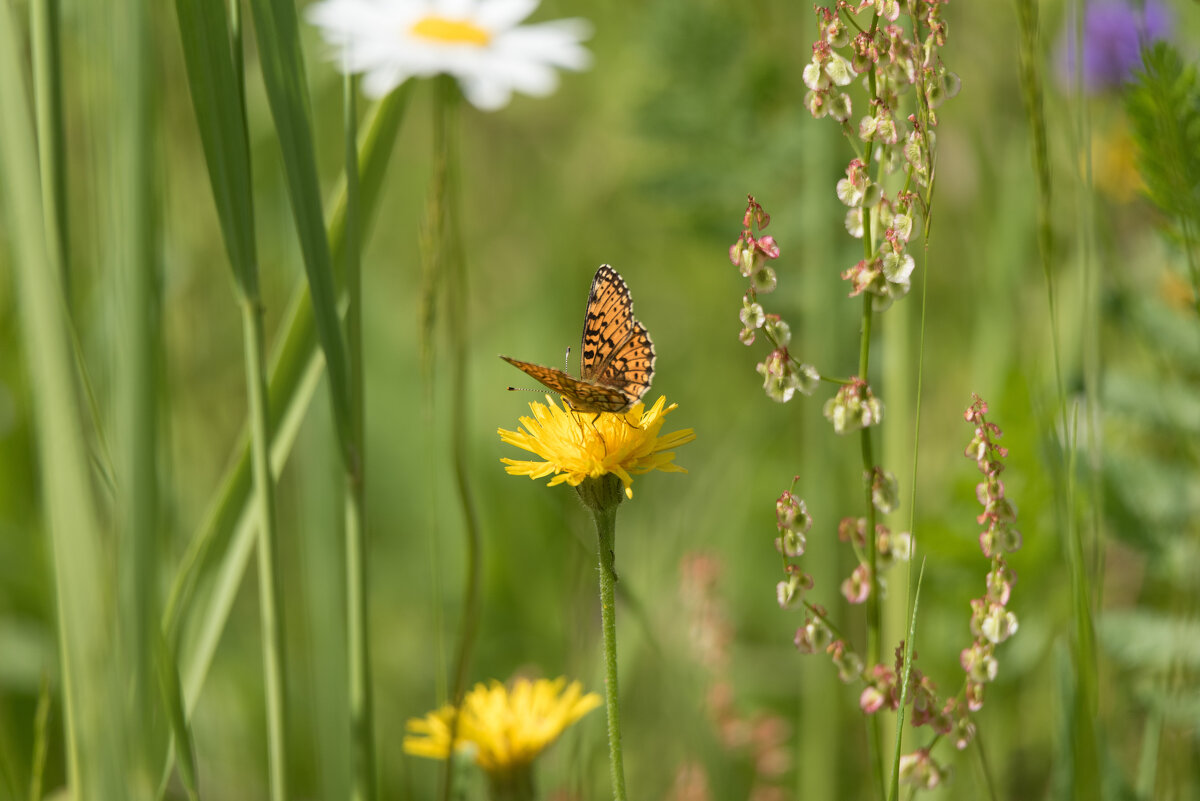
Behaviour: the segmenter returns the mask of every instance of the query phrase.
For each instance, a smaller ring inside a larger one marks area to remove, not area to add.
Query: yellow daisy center
[[[416,22],[409,31],[418,37],[448,44],[467,44],[483,47],[489,44],[492,38],[489,32],[469,21],[450,19],[437,16],[427,16]]]

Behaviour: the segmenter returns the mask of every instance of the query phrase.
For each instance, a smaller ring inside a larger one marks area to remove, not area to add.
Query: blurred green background
[[[839,518],[862,514],[857,437],[837,437],[820,414],[830,386],[781,406],[765,398],[756,366],[768,349],[737,342],[743,281],[727,258],[750,192],[766,207],[781,251],[778,291],[759,300],[792,324],[794,356],[835,377],[856,371],[860,306],[837,275],[861,257],[861,243],[847,236],[834,188],[852,154],[836,126],[805,112],[801,76],[816,31],[810,6],[785,0],[690,0],[589,4],[546,0],[534,20],[584,15],[594,24],[594,65],[544,100],[519,96],[498,114],[462,109],[462,218],[468,268],[470,477],[483,523],[483,618],[468,680],[565,674],[602,693],[592,522],[572,491],[505,475],[500,458],[522,456],[498,440],[538,396],[504,391],[530,382],[496,357],[499,353],[554,366],[578,340],[584,301],[595,266],[609,262],[624,275],[659,355],[652,393],[679,405],[664,430],[692,427],[698,438],[675,458],[689,473],[640,476],[618,517],[619,628],[627,778],[634,798],[871,798],[858,690],[841,685],[827,658],[800,656],[791,643],[800,616],[777,607],[773,501],[793,480],[815,519],[806,564],[818,583],[812,594],[861,638],[861,619],[842,605],[836,588],[855,563],[835,535]],[[939,110],[937,181],[927,255],[915,240],[914,292],[878,319],[871,383],[889,411],[875,441],[881,463],[901,477],[902,508],[888,524],[907,528],[914,448],[919,445],[914,533],[924,565],[917,665],[948,694],[961,682],[958,652],[970,642],[968,600],[981,594],[987,565],[977,546],[975,466],[961,455],[973,431],[961,418],[973,392],[987,398],[1010,452],[1006,477],[1026,546],[1012,558],[1020,633],[999,649],[1000,672],[976,721],[998,798],[1072,798],[1069,529],[1081,531],[1100,637],[1098,726],[1106,798],[1130,798],[1150,759],[1157,798],[1199,797],[1197,658],[1171,650],[1197,636],[1200,338],[1179,251],[1161,232],[1165,221],[1135,193],[1118,91],[1079,98],[1056,83],[1056,45],[1067,11],[1061,2],[1041,4],[1042,62],[1053,186],[1054,280],[1068,419],[1057,416],[1050,318],[1035,233],[1037,198],[1019,82],[1017,17],[1011,4],[951,4],[945,61],[962,79],[962,92]],[[419,229],[430,170],[430,87],[420,84],[405,117],[364,256],[370,624],[382,798],[434,798],[439,766],[402,754],[404,722],[441,704],[461,611],[463,528],[451,477],[448,346],[436,338],[432,387],[419,375]],[[162,300],[160,478],[163,594],[215,491],[247,412],[241,333],[170,3],[153,7],[153,150]],[[345,681],[338,466],[325,390],[318,392],[278,488],[297,798],[334,798],[350,772],[340,695]],[[0,797],[27,797],[40,681],[57,686],[55,603],[18,306],[6,247],[0,283]],[[70,226],[69,307],[105,426],[113,375],[114,284],[97,252],[107,192],[97,131],[108,109],[90,7],[62,3]],[[203,797],[233,801],[267,797],[256,577],[248,570],[198,704],[194,726]],[[247,38],[247,95],[268,338],[303,272],[252,38]],[[592,799],[608,796],[604,716],[600,709],[572,728],[538,765],[546,797]],[[342,164],[341,84],[308,28],[304,32],[320,170],[330,194]],[[931,798],[986,798],[985,769],[976,750],[951,755],[953,781]],[[718,567],[701,616],[682,592],[685,562],[707,554]],[[65,783],[62,705],[52,692],[45,789]],[[1076,428],[1074,507],[1065,511],[1056,477],[1059,435]],[[887,653],[902,636],[907,582],[903,570],[889,577]],[[1175,4],[1177,44],[1194,59],[1200,7]],[[741,739],[711,713],[713,686],[728,688]],[[918,347],[924,341],[920,442],[914,443]],[[721,653],[716,670],[701,650],[715,636]],[[703,773],[709,795],[684,786]]]

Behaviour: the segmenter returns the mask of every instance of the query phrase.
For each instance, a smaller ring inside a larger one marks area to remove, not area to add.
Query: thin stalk
[[[159,304],[155,252],[153,188],[153,84],[149,68],[149,8],[137,0],[126,0],[110,4],[111,36],[109,43],[114,85],[109,123],[111,171],[106,177],[114,202],[109,205],[108,252],[115,283],[117,354],[114,365],[117,430],[117,573],[119,650],[116,656],[116,682],[127,718],[116,747],[125,749],[126,797],[132,800],[153,798],[157,752],[156,707],[158,676],[155,664],[159,599],[157,419],[158,308]]]
[[[912,610],[909,617],[901,680],[901,693],[898,706],[895,741],[888,799],[894,801],[899,798],[899,770],[903,747],[903,728],[909,700],[910,681],[912,673],[912,663],[915,653],[916,629],[920,592],[925,566],[923,559],[912,600]]]
[[[1077,797],[1098,797],[1100,793],[1100,767],[1095,720],[1097,704],[1096,673],[1090,580],[1075,503],[1075,445],[1077,441],[1075,421],[1067,419],[1067,397],[1062,375],[1053,267],[1054,257],[1052,186],[1044,110],[1037,4],[1032,0],[1017,0],[1017,12],[1020,34],[1020,75],[1022,91],[1032,137],[1032,157],[1038,192],[1038,241],[1048,306],[1056,391],[1054,419],[1061,424],[1062,440],[1056,442],[1060,449],[1054,467],[1055,480],[1061,491],[1057,495],[1061,529],[1065,532],[1067,556],[1070,570],[1075,636],[1071,644],[1077,690],[1072,711],[1073,790]]]
[[[597,504],[592,509],[598,537],[599,581],[605,668],[606,703],[610,756],[610,770],[614,801],[625,801],[626,795],[620,727],[617,648],[615,621],[615,587],[617,579],[615,568],[615,534],[616,506],[607,507]]]
[[[876,511],[872,497],[872,476],[875,464],[870,426],[866,426],[860,431],[860,441],[863,469],[866,510],[866,531],[867,563],[870,579],[870,589],[867,599],[867,665],[879,664],[881,654],[881,610],[879,602],[879,583],[877,577]],[[868,742],[873,775],[881,798],[885,796],[879,715],[871,715],[868,722]],[[869,369],[870,344],[873,320],[870,293],[863,293],[862,337],[860,348],[859,377],[866,383]]]
[[[283,596],[278,574],[279,552],[274,499],[274,482],[270,462],[270,422],[267,404],[267,383],[264,352],[263,313],[261,304],[249,298],[243,298],[241,304],[248,392],[254,486],[259,516],[257,547],[259,594],[267,720],[270,797],[272,801],[287,801],[287,694],[285,630],[282,614]]]
[[[69,230],[66,197],[65,154],[62,91],[62,71],[60,37],[60,0],[34,0],[30,4],[30,43],[33,68],[33,79],[44,224],[46,228],[47,247],[57,251],[65,296],[69,307],[70,287]]]
[[[162,623],[172,650],[178,654],[180,676],[188,712],[195,707],[217,641],[224,626],[252,547],[245,545],[254,533],[250,529],[253,507],[249,432],[242,432],[204,520],[192,538],[169,593]],[[312,303],[303,278],[299,278],[281,325],[268,392],[270,399],[275,470],[280,471],[325,367],[315,337]],[[360,150],[359,174],[362,185],[362,214],[364,221],[373,214],[390,154],[411,93],[411,81],[378,104],[368,115],[369,121]],[[345,186],[339,189],[327,227],[334,266],[342,264],[345,224]],[[185,621],[192,616],[201,621],[196,628],[203,633],[185,636]]]
[[[44,673],[41,680],[34,721],[34,731],[28,801],[42,801],[43,797],[42,791],[49,734],[48,726],[51,701],[50,683],[47,674]]]
[[[365,470],[365,395],[363,365],[362,319],[361,232],[360,226],[356,103],[356,79],[347,73],[344,82],[344,135],[346,146],[346,177],[345,271],[348,302],[346,318],[350,391],[351,435],[356,461],[347,473],[347,491],[345,497],[345,545],[347,580],[347,615],[349,706],[353,760],[351,798],[357,801],[373,801],[376,796],[373,708],[368,622],[368,576],[366,566]]]
[[[81,394],[77,383],[57,251],[47,248],[36,144],[22,62],[23,42],[11,3],[0,5],[0,109],[0,193],[11,249],[25,363],[29,377],[42,506],[52,556],[58,631],[60,684],[63,697],[66,777],[70,799],[121,798],[121,765],[111,761],[111,727],[122,711],[107,689],[112,653],[110,574],[89,466],[83,422],[80,418]]]
[[[442,262],[446,269],[449,340],[452,364],[451,411],[452,450],[455,485],[463,515],[466,544],[466,569],[463,604],[463,617],[453,675],[452,702],[456,709],[465,693],[469,663],[480,615],[479,593],[481,549],[480,527],[469,482],[467,446],[468,352],[467,312],[468,286],[465,261],[458,224],[457,193],[457,151],[456,147],[458,96],[457,84],[444,75],[438,82],[435,118],[435,175],[431,198],[433,207],[431,241],[441,254]],[[453,775],[448,758],[442,784],[444,801],[451,797]],[[457,715],[452,723],[451,740],[452,752],[458,724]]]

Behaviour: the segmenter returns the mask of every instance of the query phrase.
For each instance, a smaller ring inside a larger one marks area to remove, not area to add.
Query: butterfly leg
[[[596,434],[604,444],[606,453],[607,453],[607,443],[602,434],[600,433],[595,424],[600,417],[600,413],[596,412],[590,422],[590,424]]]

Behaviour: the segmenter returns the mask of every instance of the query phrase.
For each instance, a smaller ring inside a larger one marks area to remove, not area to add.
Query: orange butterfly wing
[[[622,277],[609,265],[601,265],[595,275],[589,294],[582,337],[581,378],[576,379],[559,370],[505,357],[501,357],[565,398],[577,412],[622,412],[641,399],[649,389],[654,370],[655,354],[652,342],[644,326],[633,317],[631,295]]]
[[[518,360],[505,356],[500,357],[532,377],[556,393],[566,398],[574,409],[585,412],[620,412],[628,408],[632,403],[625,393],[616,388],[593,382],[574,378],[558,369]]]

